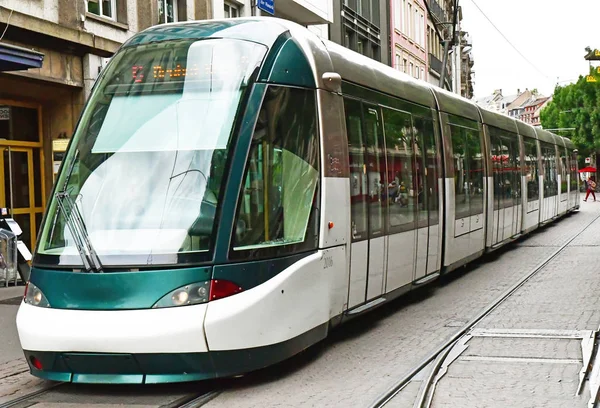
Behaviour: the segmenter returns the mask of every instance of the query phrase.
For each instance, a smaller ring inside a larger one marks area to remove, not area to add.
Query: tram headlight
[[[28,282],[24,298],[24,302],[30,304],[34,306],[43,307],[51,307],[46,297],[40,289],[35,285],[30,282]]]
[[[204,303],[208,302],[209,289],[210,285],[210,281],[204,281],[202,282],[192,283],[176,289],[168,293],[164,296],[156,303],[153,306],[153,308],[160,308],[180,306],[190,305]]]

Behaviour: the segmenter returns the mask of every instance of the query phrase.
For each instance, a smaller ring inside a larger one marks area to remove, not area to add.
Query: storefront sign
[[[10,120],[10,107],[4,106],[6,107],[0,107],[0,120]]]
[[[259,9],[264,11],[272,15],[274,15],[274,0],[258,0],[258,4],[257,5]]]

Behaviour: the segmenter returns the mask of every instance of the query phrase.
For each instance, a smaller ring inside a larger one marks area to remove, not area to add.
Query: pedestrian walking
[[[588,201],[587,200],[591,192],[595,202],[596,200],[596,199],[594,191],[596,187],[596,183],[593,176],[590,176],[588,179],[586,184],[587,188],[587,193],[585,198],[584,201]]]

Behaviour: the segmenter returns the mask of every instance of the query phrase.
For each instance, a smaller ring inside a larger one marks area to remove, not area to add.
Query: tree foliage
[[[553,132],[570,138],[579,150],[579,156],[581,160],[594,152],[600,151],[600,75],[596,74],[596,69],[590,68],[590,75],[595,76],[598,82],[587,82],[585,76],[580,76],[576,83],[565,86],[556,86],[552,100],[541,112],[541,126],[546,129],[567,128],[575,128],[575,130],[567,131],[553,131]]]

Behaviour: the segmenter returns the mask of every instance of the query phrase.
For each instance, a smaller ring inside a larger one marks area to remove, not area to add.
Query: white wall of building
[[[315,34],[321,38],[325,39],[329,39],[329,34],[328,25],[326,24],[320,24],[318,25],[312,25],[308,26],[308,29]]]
[[[275,14],[276,17],[288,19],[304,25],[319,23],[333,23],[333,0],[274,0]],[[229,16],[224,15],[226,6],[228,10],[235,9],[237,12],[237,16],[246,17],[253,15],[252,4],[251,0],[213,0],[213,18],[218,19],[235,16],[229,11]],[[328,39],[328,31],[326,27],[318,27],[313,30],[318,35]],[[254,15],[270,15],[255,7]],[[316,25],[321,26],[321,24]]]
[[[59,18],[59,8],[57,0],[0,0],[0,6],[18,12],[53,22],[58,24]]]

